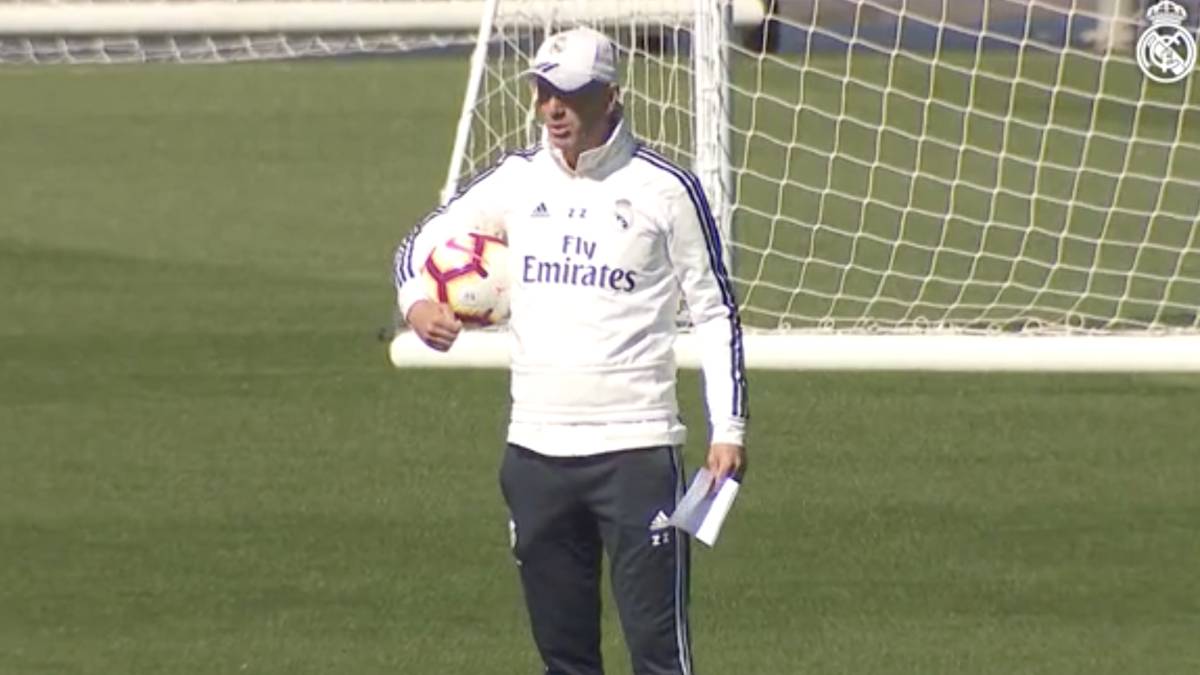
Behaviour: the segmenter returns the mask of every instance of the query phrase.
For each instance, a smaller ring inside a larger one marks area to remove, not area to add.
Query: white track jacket
[[[548,456],[578,456],[660,445],[681,445],[686,437],[676,401],[676,367],[672,350],[681,296],[702,346],[702,362],[712,442],[743,444],[747,417],[747,398],[740,322],[730,281],[722,259],[718,229],[697,178],[639,143],[620,123],[604,146],[582,153],[573,171],[547,143],[510,154],[469,183],[447,204],[431,213],[400,245],[395,255],[395,278],[402,317],[426,292],[416,275],[433,246],[462,231],[500,232],[508,239],[511,281],[512,405],[508,441]]]

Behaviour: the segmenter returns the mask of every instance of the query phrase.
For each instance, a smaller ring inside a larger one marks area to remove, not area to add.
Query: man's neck
[[[583,153],[603,146],[609,141],[620,122],[621,118],[618,114],[610,117],[606,125],[602,127],[603,132],[597,134],[595,138],[588,141],[582,149],[572,152],[562,151],[563,160],[571,170],[576,170],[579,158]]]

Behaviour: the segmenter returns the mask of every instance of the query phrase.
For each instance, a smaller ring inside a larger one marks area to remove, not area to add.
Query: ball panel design
[[[428,296],[450,306],[460,320],[471,325],[482,326],[500,323],[507,319],[509,309],[508,294],[508,272],[507,247],[504,239],[491,235],[472,232],[451,238],[433,249],[422,268],[422,276]]]

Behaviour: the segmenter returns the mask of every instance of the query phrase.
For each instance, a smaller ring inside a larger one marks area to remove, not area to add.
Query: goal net
[[[782,0],[765,4],[765,21],[749,29],[735,23],[704,56],[721,58],[722,82],[706,85],[696,51],[703,32],[692,16],[674,25],[642,11],[588,22],[615,37],[622,51],[625,104],[635,132],[686,166],[699,162],[703,142],[716,142],[721,165],[705,186],[719,206],[745,324],[771,344],[770,364],[754,359],[767,348],[746,347],[752,364],[878,368],[878,351],[900,350],[895,367],[953,365],[982,368],[1141,369],[1158,357],[1166,369],[1195,369],[1200,329],[1200,93],[1192,77],[1172,85],[1156,84],[1140,72],[1128,37],[1146,28],[1143,4],[1110,0],[1012,1]],[[576,23],[531,13],[498,15],[489,32],[491,43],[471,91],[448,186],[490,164],[503,150],[532,142],[535,136],[528,87],[517,77],[543,32]],[[704,119],[701,109],[719,96],[720,117]],[[797,356],[806,346],[839,352],[837,356]],[[547,3],[499,2],[512,11]],[[556,2],[563,16],[582,3]],[[1052,343],[1006,337],[1054,336]],[[965,345],[969,354],[960,359],[946,354]],[[1081,342],[1063,336],[1113,337]]]

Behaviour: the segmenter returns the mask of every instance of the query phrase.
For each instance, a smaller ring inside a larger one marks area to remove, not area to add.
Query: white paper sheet
[[[726,478],[716,490],[708,490],[712,483],[712,474],[705,468],[699,468],[691,484],[668,521],[670,525],[689,533],[695,538],[709,546],[713,546],[740,487],[739,483],[733,478]]]

